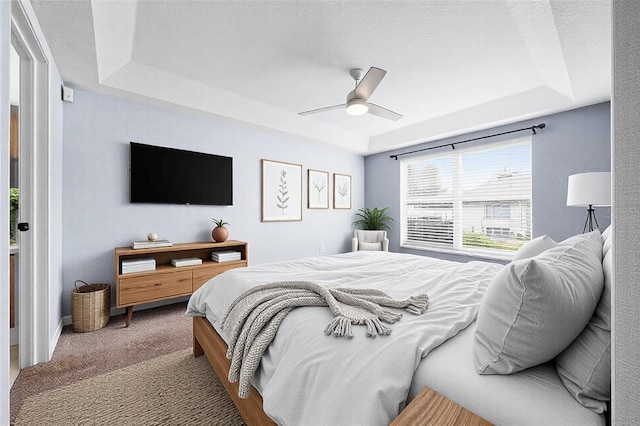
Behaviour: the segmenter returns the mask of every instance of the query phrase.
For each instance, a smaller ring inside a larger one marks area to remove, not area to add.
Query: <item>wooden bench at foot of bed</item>
[[[249,398],[241,399],[238,395],[238,383],[231,383],[227,380],[231,363],[226,357],[227,345],[205,317],[193,317],[193,352],[195,357],[205,354],[217,375],[238,409],[246,424],[250,426],[276,425],[276,423],[264,413],[262,398],[256,389],[252,386]],[[490,426],[490,423],[434,391],[428,388],[424,388],[393,422],[391,426],[409,426],[446,425],[469,426]]]

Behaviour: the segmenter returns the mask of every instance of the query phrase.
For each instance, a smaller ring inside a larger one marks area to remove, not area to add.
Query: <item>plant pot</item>
[[[211,235],[212,235],[212,239],[217,242],[223,242],[227,240],[229,235],[228,229],[227,228],[223,226],[224,227],[216,227],[212,230]]]

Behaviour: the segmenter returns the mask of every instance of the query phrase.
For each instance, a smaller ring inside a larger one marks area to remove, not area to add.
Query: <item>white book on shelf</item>
[[[142,258],[140,259],[130,259],[121,261],[121,270],[122,274],[138,272],[152,271],[156,269],[156,263],[155,259],[151,258]]]
[[[121,261],[121,262],[123,266],[146,264],[152,264],[155,266],[156,262],[154,258],[152,257],[147,257],[143,258],[139,258],[127,259]]]
[[[240,253],[239,251],[231,250],[224,250],[220,251],[214,251],[213,250],[212,255],[222,256],[227,255],[240,255]]]
[[[226,259],[240,259],[241,256],[240,253],[236,253],[238,254],[228,254],[220,255],[212,254],[211,258]]]
[[[176,267],[186,266],[190,266],[202,264],[202,259],[195,257],[191,257],[193,258],[189,258],[173,259],[171,261],[172,265]]]
[[[154,264],[141,264],[137,265],[128,265],[130,266],[123,265],[122,268],[122,273],[125,274],[130,274],[134,272],[138,272],[155,271],[156,269],[156,265]]]
[[[123,267],[122,270],[122,274],[125,274],[139,272],[153,271],[155,270],[155,266],[151,265],[152,266],[144,265],[143,266],[127,267]]]
[[[150,241],[146,240],[142,241],[132,241],[132,249],[154,248],[163,247],[171,247],[173,244],[168,240],[164,239],[162,240]]]
[[[241,253],[239,252],[232,251],[230,252],[223,253],[217,252],[213,252],[211,256],[212,260],[216,262],[224,262],[228,261],[241,260]]]
[[[237,254],[226,254],[220,255],[212,254],[212,258],[223,258],[234,259],[238,259],[241,257],[240,253],[235,253]]]

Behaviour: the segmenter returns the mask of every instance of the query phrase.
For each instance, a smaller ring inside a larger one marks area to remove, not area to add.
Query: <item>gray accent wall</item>
[[[112,283],[112,303],[115,304],[114,281],[114,247],[129,246],[133,240],[144,240],[150,231],[175,243],[201,241],[211,241],[212,217],[229,221],[230,239],[247,241],[249,245],[249,264],[256,264],[319,255],[320,244],[325,246],[325,254],[334,254],[350,250],[351,231],[356,209],[364,204],[364,161],[362,156],[331,146],[226,120],[183,114],[76,89],[74,103],[64,104],[64,176],[62,245],[63,259],[63,315],[70,315],[70,293],[76,280]],[[129,199],[129,141],[233,157],[234,206],[213,206],[150,204],[130,204]],[[303,165],[302,222],[261,222],[261,158]],[[307,172],[308,168],[330,172],[330,183],[335,172],[352,176],[352,210],[337,210],[332,208],[333,188],[330,184],[330,209],[307,209]]]
[[[612,376],[613,398],[613,410],[612,425],[637,425],[640,421],[640,366],[639,360],[640,338],[640,246],[639,242],[640,232],[640,172],[639,168],[640,158],[640,2],[614,0],[612,13],[613,23],[613,65],[612,118],[614,187],[613,196],[614,243],[613,248],[614,259],[613,324],[613,372]]]
[[[388,213],[394,218],[393,229],[389,232],[390,250],[432,256],[450,260],[469,261],[469,257],[426,251],[400,248],[400,169],[401,157],[396,161],[390,155],[499,133],[545,123],[546,127],[532,137],[532,199],[533,237],[547,234],[557,241],[582,232],[587,213],[586,208],[566,207],[568,175],[577,173],[610,171],[610,146],[611,142],[610,103],[606,102],[590,106],[437,141],[368,156],[364,159],[366,176],[365,197],[367,207],[389,207]],[[611,223],[610,208],[596,208],[596,216],[600,227],[603,231]],[[528,131],[461,145],[484,144],[516,137],[532,133]],[[433,151],[452,149],[448,147]]]

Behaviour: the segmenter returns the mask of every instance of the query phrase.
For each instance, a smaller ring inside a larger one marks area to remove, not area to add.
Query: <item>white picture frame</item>
[[[334,180],[333,190],[334,200],[334,209],[351,209],[351,199],[352,179],[350,175],[347,175],[335,173],[333,174]]]
[[[262,222],[302,221],[302,165],[298,164],[262,159]]]
[[[308,169],[308,203],[307,207],[310,209],[329,209],[329,172],[323,171]]]

